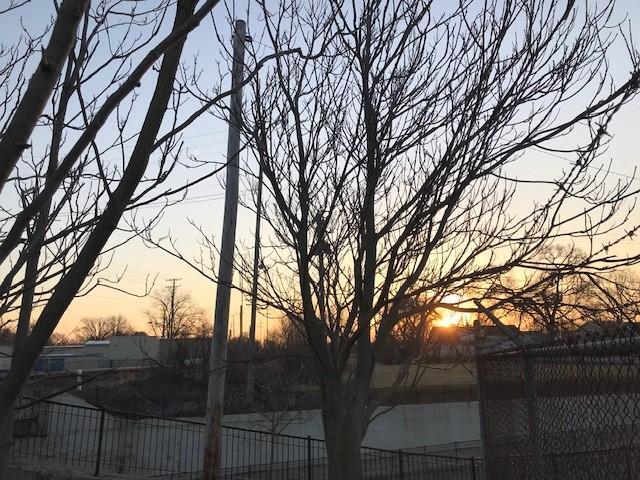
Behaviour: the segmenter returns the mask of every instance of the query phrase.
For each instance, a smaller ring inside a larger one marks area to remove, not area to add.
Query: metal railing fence
[[[494,480],[521,478],[536,480],[585,480],[610,478],[631,479],[640,478],[640,338],[631,331],[623,330],[612,334],[568,339],[551,344],[478,355],[478,372],[483,453],[487,479]]]
[[[202,422],[150,416],[46,401],[16,409],[14,457],[45,462],[49,465],[69,467],[98,476],[103,473],[115,473],[162,479],[183,480],[199,479],[201,475],[202,455],[205,437],[205,426]],[[325,441],[317,439],[225,426],[223,430],[222,461],[222,477],[231,480],[329,480]],[[385,479],[480,480],[482,464],[477,459],[361,447],[362,470],[366,479]]]
[[[439,455],[447,455],[455,457],[462,457],[469,458],[473,457],[480,458],[482,457],[482,449],[481,440],[460,441],[438,444],[426,445],[419,447],[417,447],[404,450],[411,453],[417,453]]]

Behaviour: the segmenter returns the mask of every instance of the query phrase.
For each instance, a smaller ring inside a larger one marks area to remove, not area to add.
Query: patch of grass
[[[461,364],[433,364],[426,366],[411,366],[407,381],[410,382],[418,375],[419,379],[416,383],[417,387],[440,386],[464,386],[475,385],[476,381],[475,374],[475,363],[465,363]],[[399,371],[403,367],[392,365],[377,365],[374,372],[373,385],[374,388],[383,388],[391,386],[396,379]]]

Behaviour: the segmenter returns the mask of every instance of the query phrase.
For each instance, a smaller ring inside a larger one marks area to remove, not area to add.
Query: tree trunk
[[[169,47],[163,56],[153,95],[129,162],[119,184],[109,201],[97,224],[80,252],[79,259],[75,262],[58,283],[53,294],[42,311],[31,333],[18,351],[14,351],[10,370],[0,384],[0,479],[7,478],[2,473],[7,467],[11,457],[12,432],[12,409],[25,382],[37,358],[59,321],[81,286],[107,241],[116,228],[124,210],[143,176],[168,104],[186,36],[185,34]],[[181,25],[193,19],[193,11],[198,0],[179,0],[177,4],[173,32],[181,31]]]
[[[62,69],[75,42],[77,27],[89,4],[89,0],[65,0],[60,6],[47,47],[43,51],[38,67],[31,77],[27,88],[17,108],[0,141],[0,150],[2,154],[2,160],[0,164],[0,192],[6,182],[24,150],[29,148],[28,141],[58,81]]]
[[[116,91],[108,97],[104,104],[97,111],[74,145],[70,149],[57,170],[51,182],[15,217],[14,222],[10,229],[6,232],[3,240],[0,244],[0,264],[4,263],[12,252],[20,245],[23,233],[32,218],[41,210],[43,203],[52,197],[67,176],[78,159],[103,127],[111,114],[124,99],[136,88],[140,86],[140,81],[148,70],[152,68],[163,55],[178,42],[183,42],[186,35],[196,28],[219,2],[219,0],[207,0],[180,28],[175,29],[148,53]],[[6,131],[2,143],[7,139]],[[0,165],[0,170],[4,169],[5,165]]]
[[[322,414],[329,468],[329,479],[334,480],[362,480],[362,468],[360,452],[360,446],[366,430],[367,421],[366,406],[363,401],[356,398],[351,393],[349,388],[339,382],[323,383],[322,388],[323,405]]]
[[[9,407],[0,409],[0,479],[8,478],[8,469],[12,454],[13,440],[13,425],[15,416],[13,409],[13,402],[7,405],[3,405],[3,407]]]

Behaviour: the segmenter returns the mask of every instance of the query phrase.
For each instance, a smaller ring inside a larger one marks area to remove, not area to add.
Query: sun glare
[[[438,317],[433,320],[433,326],[438,327],[450,327],[464,323],[463,318],[464,314],[443,308],[437,309]],[[462,300],[462,296],[455,294],[451,294],[443,298],[443,303],[459,304]]]
[[[460,316],[456,312],[446,311],[447,310],[439,312],[441,316],[433,320],[433,326],[440,327],[449,327],[457,325],[460,321]]]

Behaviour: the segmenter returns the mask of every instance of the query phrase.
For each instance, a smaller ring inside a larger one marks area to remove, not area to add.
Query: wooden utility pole
[[[257,203],[255,230],[252,286],[249,337],[249,358],[247,374],[246,396],[246,400],[249,405],[253,402],[255,379],[255,347],[256,327],[257,305],[257,296],[259,272],[260,238],[262,198],[262,185],[263,181],[262,168],[262,164],[260,161],[258,180]]]
[[[176,306],[175,307],[176,299],[176,294],[178,286],[177,282],[182,279],[178,278],[169,278],[166,280],[169,285],[170,298],[169,301],[170,303],[169,316],[166,323],[166,337],[173,338],[175,335]]]
[[[176,330],[176,307],[175,305],[176,299],[177,281],[181,280],[178,278],[170,278],[166,280],[170,284],[169,288],[170,292],[170,301],[169,316],[165,319],[163,327],[163,336],[168,339],[168,356],[167,358],[170,364],[173,365],[174,359],[174,339],[176,335],[175,328]]]
[[[222,439],[221,435],[222,427],[228,336],[230,299],[232,281],[238,200],[239,176],[239,160],[242,96],[241,88],[244,63],[244,47],[246,32],[246,23],[238,19],[235,23],[233,43],[232,84],[233,93],[230,100],[230,114],[227,156],[225,201],[222,238],[218,274],[218,279],[213,332],[208,379],[207,416],[207,435],[204,455],[203,480],[218,480],[220,471]]]

